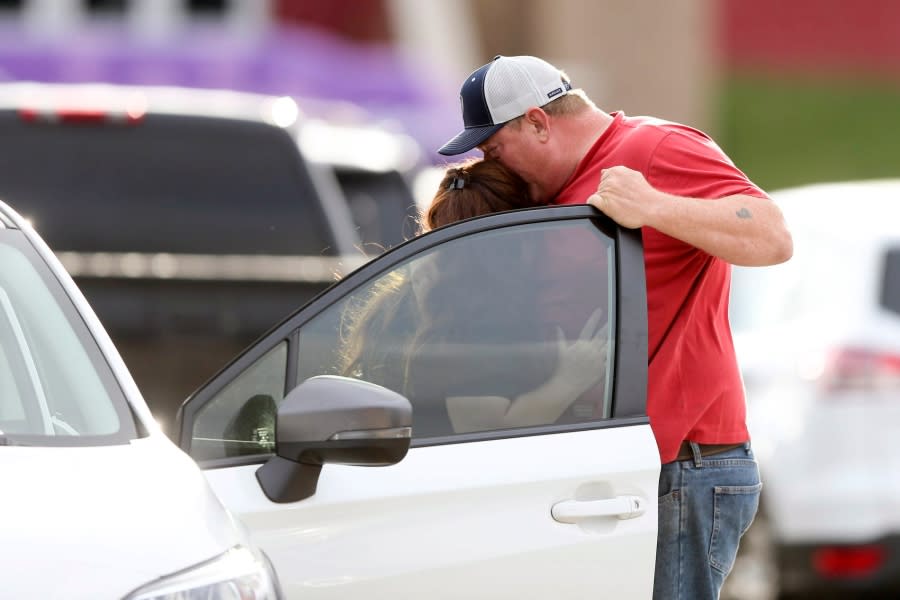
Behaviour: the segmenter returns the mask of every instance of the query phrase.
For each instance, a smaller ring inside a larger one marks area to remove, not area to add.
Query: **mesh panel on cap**
[[[522,115],[529,106],[542,106],[545,102],[536,88],[532,78],[520,64],[509,61],[496,64],[489,71],[485,80],[485,97],[495,123],[502,123]]]

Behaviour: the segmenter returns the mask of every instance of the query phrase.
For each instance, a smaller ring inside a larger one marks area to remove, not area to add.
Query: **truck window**
[[[0,116],[0,197],[29,218],[53,250],[104,252],[166,252],[200,254],[277,254],[334,255],[335,251],[321,207],[296,146],[286,131],[261,122],[151,114],[136,124],[115,123],[109,120],[92,123],[30,123],[9,112]]]
[[[336,175],[340,186],[346,198],[361,241],[367,253],[375,254],[395,246],[410,238],[415,234],[417,213],[415,200],[409,184],[401,173],[395,170],[385,172],[336,167]]]

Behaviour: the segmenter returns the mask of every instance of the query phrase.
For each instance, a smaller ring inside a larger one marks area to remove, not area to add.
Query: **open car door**
[[[622,229],[590,206],[562,206],[506,212],[461,222],[413,239],[363,266],[282,322],[184,403],[181,414],[181,447],[197,460],[220,499],[240,518],[273,562],[287,598],[522,598],[651,597],[656,538],[659,455],[645,411],[647,364],[646,296],[640,233]]]

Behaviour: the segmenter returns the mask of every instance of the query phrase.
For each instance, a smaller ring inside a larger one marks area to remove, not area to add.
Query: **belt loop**
[[[689,442],[693,456],[694,463],[695,467],[702,467],[702,456],[700,448],[698,443],[691,441]]]

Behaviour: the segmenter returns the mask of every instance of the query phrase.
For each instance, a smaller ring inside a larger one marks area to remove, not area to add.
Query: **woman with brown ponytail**
[[[471,310],[471,319],[447,314],[463,303],[449,300],[467,291],[457,289],[456,282],[467,279],[453,275],[486,267],[438,255],[422,257],[409,267],[382,278],[379,286],[347,318],[342,373],[383,385],[401,393],[422,395],[425,380],[430,387],[446,391],[440,399],[454,432],[473,431],[550,424],[564,416],[576,400],[601,381],[604,370],[608,333],[604,312],[598,309],[572,331],[569,342],[559,326],[547,326],[541,300],[530,290],[518,291],[515,272],[493,272],[481,279],[498,279],[496,288],[504,290],[504,302],[488,301],[481,310]],[[420,234],[458,221],[493,213],[538,206],[530,199],[525,182],[494,160],[471,159],[448,168],[429,207],[421,214]],[[524,339],[543,339],[550,351],[529,358],[497,357],[492,364],[474,364],[469,371],[482,373],[485,385],[458,386],[442,361],[433,362],[420,349],[454,345],[484,345],[489,337],[484,323],[502,327],[503,322],[534,323],[534,331],[520,333]],[[523,361],[514,368],[522,373],[523,390],[512,398],[490,394],[490,373],[509,368],[496,364],[512,360]],[[533,262],[536,269],[542,252],[538,247],[513,246],[505,249],[513,263]],[[397,351],[364,340],[403,337],[403,361],[385,353]],[[418,322],[408,317],[414,313]]]

